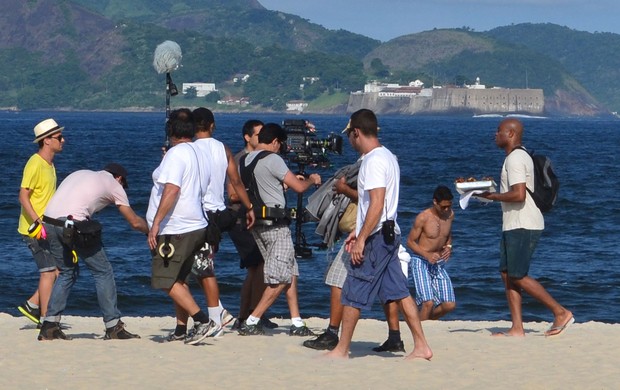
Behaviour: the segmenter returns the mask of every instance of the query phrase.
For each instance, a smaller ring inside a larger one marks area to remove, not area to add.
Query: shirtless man
[[[407,240],[407,245],[414,253],[411,259],[411,267],[416,289],[416,302],[420,309],[420,320],[435,320],[452,311],[456,307],[454,291],[449,275],[445,269],[445,265],[451,256],[452,248],[451,226],[454,219],[454,213],[452,209],[452,202],[453,196],[450,190],[445,186],[440,185],[435,190],[433,196],[433,205],[420,213],[416,218]]]
[[[421,321],[430,319],[435,320],[448,313],[456,307],[454,291],[451,281],[444,267],[452,252],[452,246],[451,227],[454,216],[452,209],[452,203],[453,195],[446,186],[438,186],[433,195],[433,206],[421,212],[417,217],[407,239],[407,246],[415,253],[411,258],[411,268],[416,290],[416,303],[420,309],[419,316]],[[381,345],[372,349],[376,352],[404,352],[404,344],[400,337],[399,313],[397,305],[393,302],[389,302],[384,307],[388,325],[388,339]]]

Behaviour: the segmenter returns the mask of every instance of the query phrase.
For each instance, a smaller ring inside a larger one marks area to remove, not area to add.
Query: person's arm
[[[32,189],[21,187],[19,193],[19,201],[25,212],[30,217],[33,222],[39,220],[40,220],[41,216],[37,215],[32,204],[30,200],[31,195],[33,191]]]
[[[338,194],[342,194],[349,198],[352,202],[357,202],[358,198],[358,194],[357,190],[348,185],[344,177],[334,182],[334,191]]]
[[[133,209],[129,206],[122,205],[118,205],[118,209],[121,214],[127,221],[132,229],[139,231],[148,235],[149,231],[148,226],[146,220],[135,213]]]
[[[526,198],[526,185],[523,181],[523,183],[517,183],[511,186],[509,191],[502,193],[496,192],[494,193],[486,192],[476,195],[487,199],[496,201],[505,202],[524,202]]]
[[[298,193],[302,193],[313,185],[321,185],[321,176],[315,173],[310,174],[307,180],[301,180],[294,174],[290,171],[288,171],[285,176],[283,182],[287,187],[293,190]]]
[[[233,156],[229,149],[225,146],[226,153],[228,160],[227,173],[229,189],[231,187],[237,198],[247,209],[246,218],[247,227],[248,229],[252,227],[255,221],[255,215],[253,210],[253,206],[248,196],[244,185],[240,177],[238,169]]]
[[[360,264],[363,260],[363,254],[366,240],[371,233],[380,221],[383,211],[386,189],[385,187],[379,187],[368,191],[369,193],[370,202],[365,221],[364,221],[360,231],[356,236],[352,235],[355,239],[351,240],[352,236],[347,239],[349,251],[354,264]]]
[[[228,194],[229,202],[232,203],[241,203],[241,201],[230,181],[227,181],[226,186],[226,190]]]
[[[159,205],[150,230],[148,233],[148,237],[149,247],[154,250],[157,245],[157,237],[159,234],[159,227],[161,222],[173,207],[177,200],[180,193],[180,187],[170,183],[166,183],[162,195]]]

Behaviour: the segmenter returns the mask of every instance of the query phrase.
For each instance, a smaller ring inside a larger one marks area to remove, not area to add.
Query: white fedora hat
[[[45,138],[55,133],[62,131],[65,128],[59,126],[54,119],[46,119],[37,124],[34,128],[34,132],[35,138],[33,142],[34,144]]]

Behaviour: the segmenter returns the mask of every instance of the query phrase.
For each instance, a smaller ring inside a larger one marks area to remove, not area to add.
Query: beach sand
[[[183,389],[215,386],[219,389],[292,389],[296,388],[371,389],[449,388],[468,389],[614,389],[620,387],[620,354],[617,349],[620,341],[620,326],[594,322],[574,323],[563,335],[546,338],[543,334],[549,323],[526,323],[526,338],[495,338],[489,334],[508,328],[509,322],[435,321],[423,323],[425,333],[434,353],[432,361],[419,360],[404,361],[405,354],[377,354],[370,349],[383,342],[388,334],[385,322],[366,319],[360,320],[355,332],[349,360],[330,360],[322,357],[323,352],[305,348],[301,344],[306,338],[288,336],[289,319],[273,319],[281,326],[263,336],[240,336],[229,330],[220,339],[209,338],[202,344],[191,347],[180,342],[164,343],[164,337],[174,328],[174,319],[170,317],[123,317],[128,330],[142,336],[140,340],[103,340],[103,323],[98,317],[63,316],[65,331],[73,340],[37,341],[38,330],[27,318],[0,313],[0,374],[3,389]],[[306,324],[319,333],[328,321],[320,318],[309,318]],[[400,323],[407,354],[412,348],[412,338],[405,324]]]

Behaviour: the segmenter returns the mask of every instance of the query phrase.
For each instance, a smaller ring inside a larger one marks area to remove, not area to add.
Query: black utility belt
[[[280,219],[258,219],[258,217],[255,221],[254,225],[263,226],[285,226],[290,225],[290,220],[286,218]]]
[[[43,221],[44,222],[54,226],[64,227],[66,222],[65,220],[62,220],[49,217],[43,215],[42,219]]]
[[[290,219],[291,209],[284,207],[285,208],[279,207],[273,207],[263,206],[258,209],[258,214],[255,210],[255,215],[258,220],[275,220]]]

